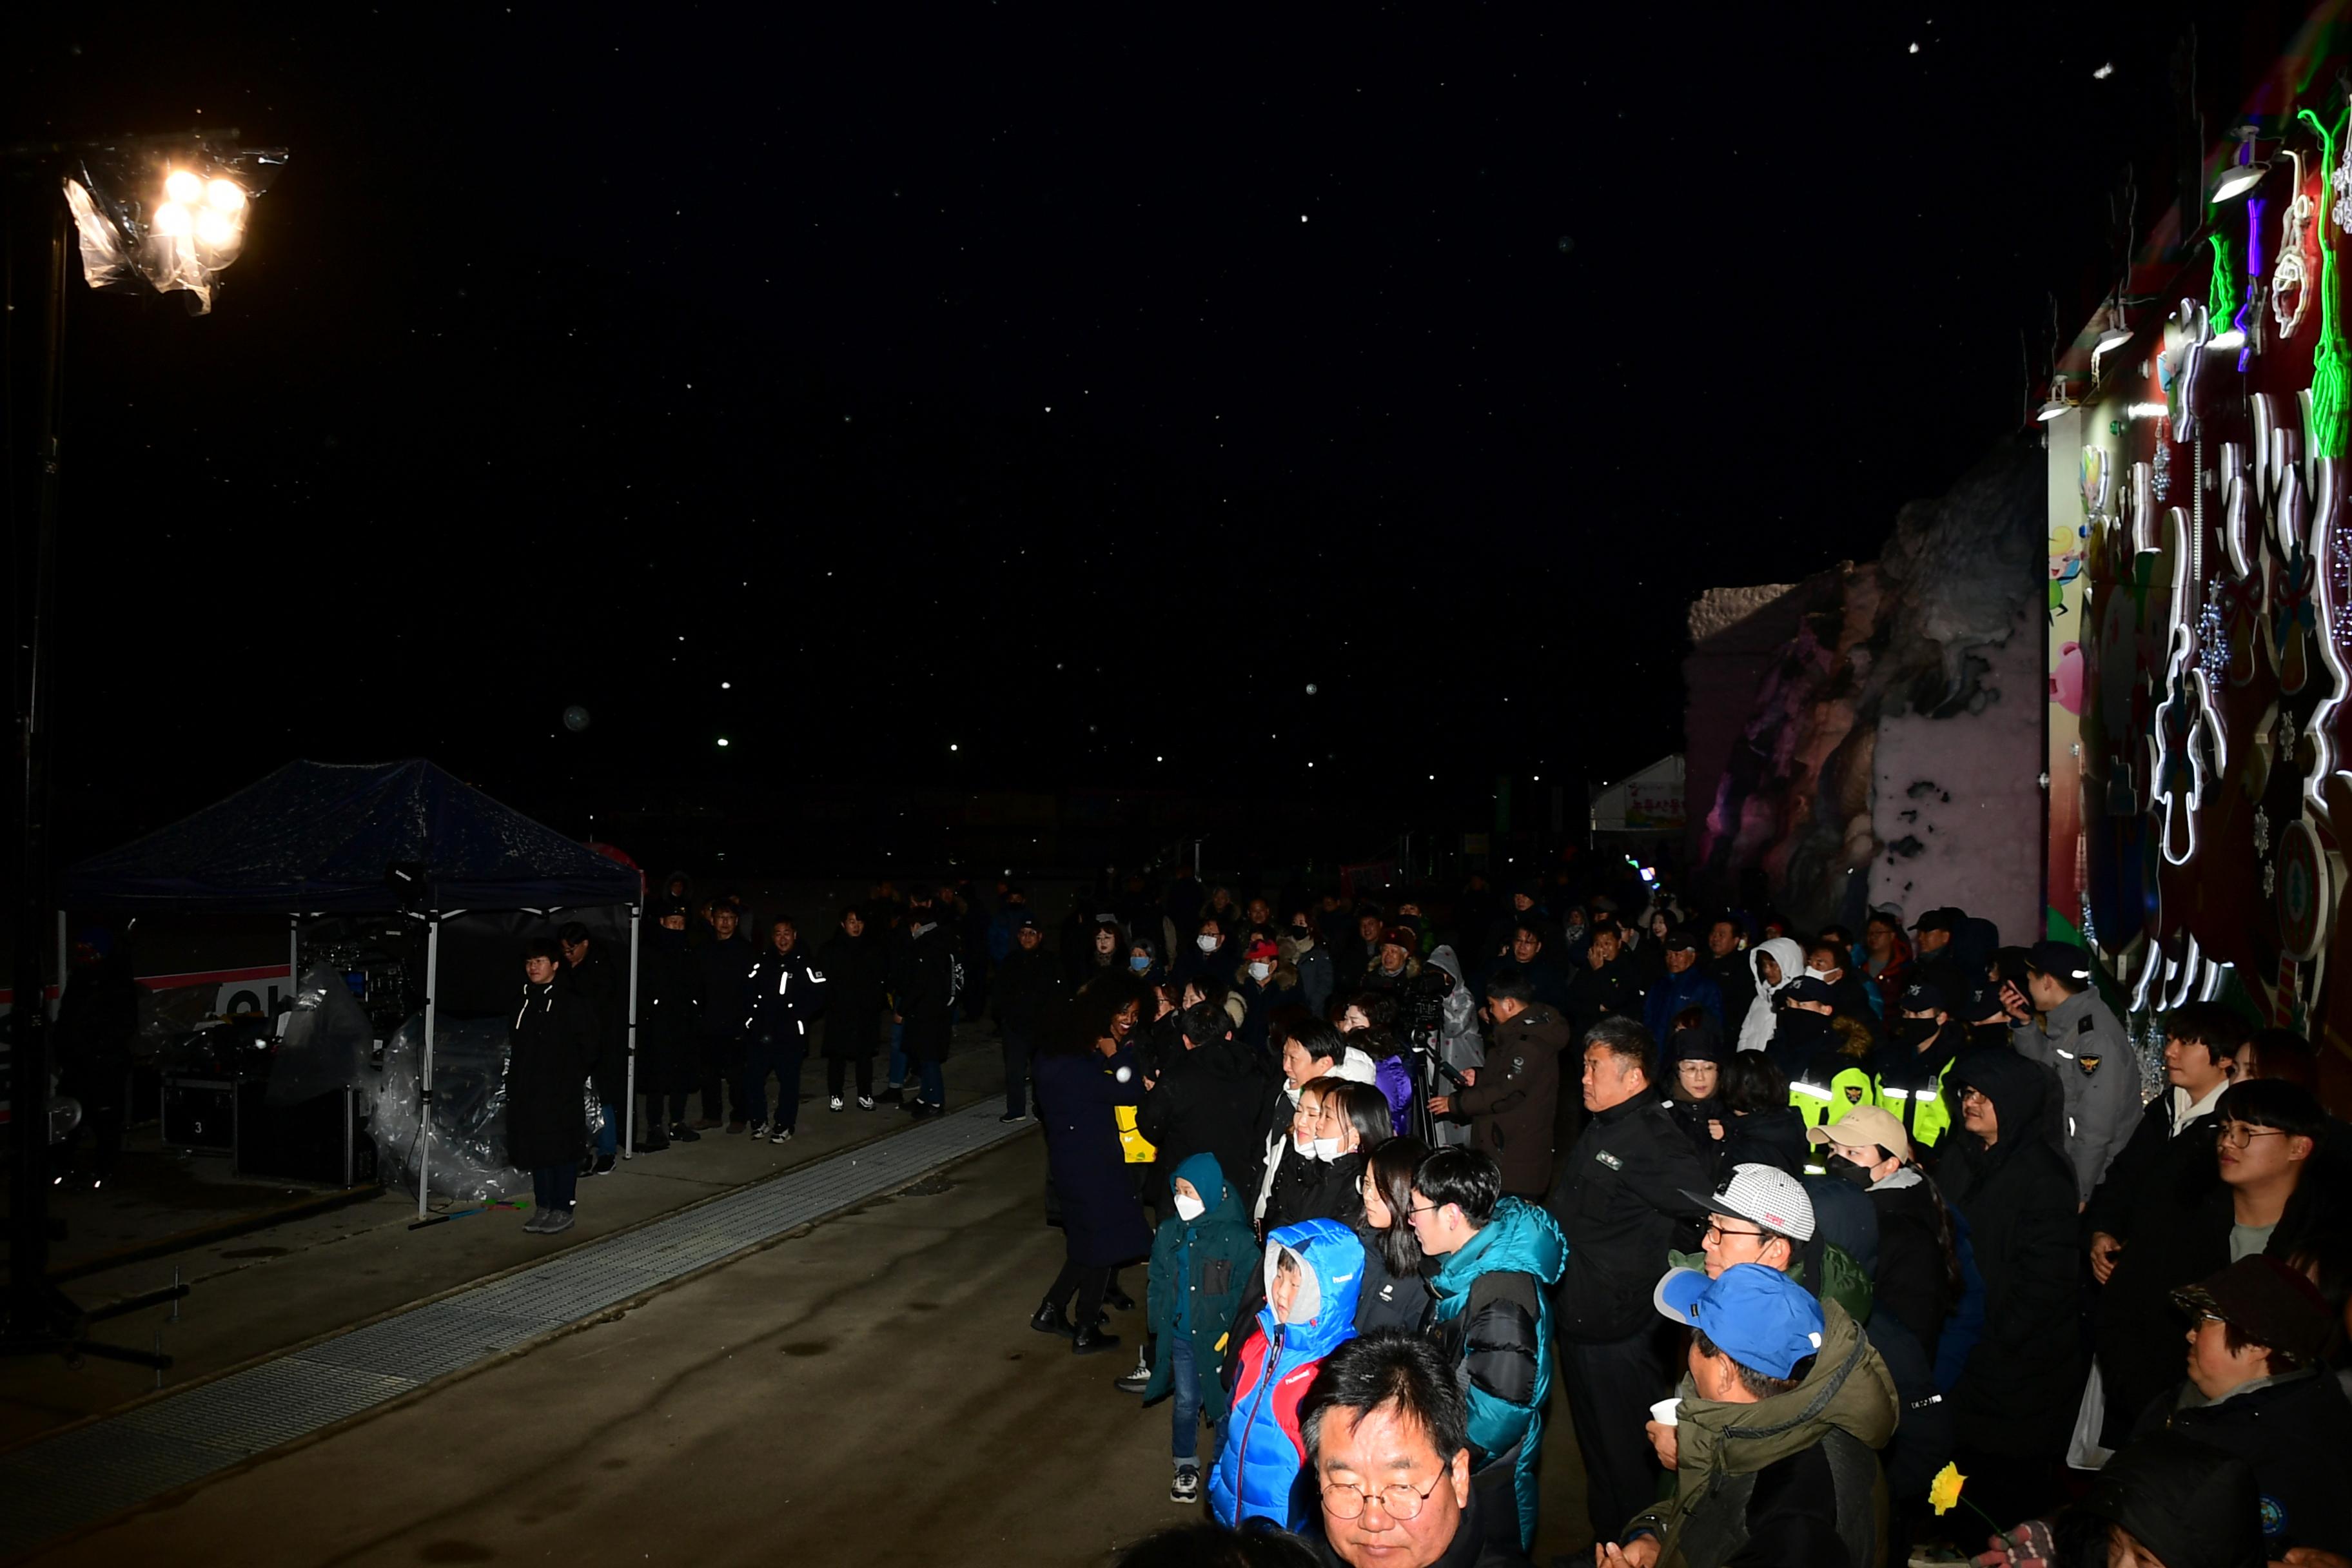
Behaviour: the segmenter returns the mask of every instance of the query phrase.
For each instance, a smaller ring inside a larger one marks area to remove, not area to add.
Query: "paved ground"
[[[1028,1331],[1024,1319],[1060,1261],[1060,1234],[1042,1226],[1043,1142],[1033,1135],[565,1335],[35,1556],[37,1563],[300,1564],[555,1562],[1097,1564],[1184,1510],[1166,1500],[1168,1406],[1147,1409],[1108,1386],[1129,1356],[1072,1357],[1064,1342]],[[1547,1446],[1547,1523],[1537,1561],[1582,1543],[1578,1468],[1560,1417]],[[476,1242],[458,1224],[338,1243],[389,1269],[436,1244],[505,1256],[515,1222],[502,1217]],[[268,1318],[269,1275],[290,1258],[257,1268],[233,1303],[223,1280],[200,1296],[209,1315]],[[322,1285],[296,1304],[320,1317],[334,1295]],[[1141,1325],[1129,1314],[1115,1326],[1132,1342]],[[976,1081],[986,1055],[962,1058]],[[289,1339],[248,1324],[245,1337]]]
[[[149,1310],[99,1325],[96,1338],[145,1348],[157,1343],[176,1359],[167,1387],[215,1373],[528,1263],[531,1260],[899,1129],[905,1115],[887,1106],[833,1114],[815,1098],[802,1106],[799,1136],[782,1147],[711,1131],[698,1143],[625,1162],[613,1174],[582,1182],[578,1226],[552,1241],[520,1233],[525,1213],[496,1210],[415,1231],[413,1191],[89,1274],[67,1286],[76,1300],[92,1307],[167,1285],[176,1266],[194,1289],[175,1322],[167,1310]],[[0,1363],[0,1464],[6,1447],[77,1419],[111,1410],[154,1389],[152,1373],[93,1359],[76,1370],[54,1361]],[[157,1214],[112,1218],[122,1194],[68,1194],[58,1205],[77,1234],[133,1232],[144,1242],[160,1226]],[[977,1034],[949,1062],[950,1104],[957,1107],[1002,1089],[1001,1056]],[[202,1223],[220,1217],[225,1192],[244,1184],[200,1178],[219,1173],[202,1167],[186,1183],[185,1211]],[[824,1068],[812,1065],[803,1087],[821,1093]]]

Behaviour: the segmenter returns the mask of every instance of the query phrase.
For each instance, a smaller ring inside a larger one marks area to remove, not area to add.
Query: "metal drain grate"
[[[1003,1124],[1000,1096],[608,1238],[573,1247],[548,1261],[245,1370],[27,1445],[0,1457],[0,1557],[14,1558],[50,1539],[131,1508],[539,1338],[803,1226],[916,1181],[933,1169],[1019,1136],[1031,1123]]]

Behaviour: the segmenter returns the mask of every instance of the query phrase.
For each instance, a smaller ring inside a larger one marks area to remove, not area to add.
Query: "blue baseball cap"
[[[1702,1330],[1719,1350],[1738,1363],[1774,1378],[1788,1379],[1798,1363],[1821,1350],[1825,1321],[1819,1301],[1786,1274],[1757,1264],[1738,1264],[1710,1281],[1700,1269],[1678,1268],[1666,1272],[1654,1291],[1654,1303],[1661,1314],[1677,1322]]]

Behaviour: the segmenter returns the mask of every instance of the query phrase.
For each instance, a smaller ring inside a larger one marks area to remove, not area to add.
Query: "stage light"
[[[2244,197],[2257,188],[2270,170],[2269,160],[2255,160],[2248,163],[2228,166],[2216,179],[2209,195],[2209,204],[2218,205]]]
[[[165,194],[169,200],[184,205],[193,205],[198,200],[204,189],[203,183],[193,174],[185,170],[173,170],[167,176],[165,182]]]
[[[225,179],[215,179],[206,185],[205,195],[205,205],[224,214],[234,214],[243,209],[247,203],[245,191],[232,181]]]
[[[156,233],[168,238],[175,238],[186,236],[191,230],[191,217],[187,207],[180,203],[168,201],[156,207],[153,225]]]

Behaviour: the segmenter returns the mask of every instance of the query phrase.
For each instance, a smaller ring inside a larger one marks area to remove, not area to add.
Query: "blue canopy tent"
[[[125,912],[283,912],[298,924],[304,915],[403,910],[428,921],[422,1090],[428,1115],[442,921],[469,911],[628,908],[630,947],[628,1052],[630,1093],[623,1114],[633,1123],[638,922],[642,894],[640,874],[506,806],[425,760],[341,765],[299,760],[176,824],[72,866],[61,879],[68,908]],[[425,1159],[419,1158],[419,1217],[426,1208]]]

